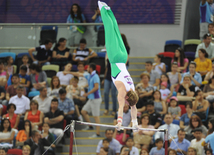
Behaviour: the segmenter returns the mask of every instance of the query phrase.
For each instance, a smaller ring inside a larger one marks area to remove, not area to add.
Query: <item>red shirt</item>
[[[32,111],[29,111],[28,114],[27,119],[31,121],[32,123],[36,123],[40,122],[40,115],[41,111],[37,110],[36,114],[34,115],[33,116]]]
[[[15,125],[17,116],[14,112],[12,119],[10,117],[9,120],[11,124],[11,128],[13,128]],[[9,114],[6,114],[6,117],[9,117]]]

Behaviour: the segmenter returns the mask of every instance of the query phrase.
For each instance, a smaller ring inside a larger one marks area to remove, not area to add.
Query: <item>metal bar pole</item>
[[[165,145],[165,155],[168,155],[168,129],[165,129],[164,133]]]
[[[74,134],[75,128],[74,130],[75,125],[75,121],[71,120],[70,129],[70,144],[69,155],[72,155],[73,149],[73,140]]]

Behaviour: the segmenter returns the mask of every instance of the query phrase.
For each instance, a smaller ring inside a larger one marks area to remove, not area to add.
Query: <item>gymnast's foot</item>
[[[106,10],[110,10],[110,7],[104,2],[98,1],[98,4],[100,11],[104,5]]]

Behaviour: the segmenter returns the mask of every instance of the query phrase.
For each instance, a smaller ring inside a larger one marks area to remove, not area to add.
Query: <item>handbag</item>
[[[140,144],[149,145],[151,143],[152,137],[148,135],[144,135],[136,134],[134,137],[134,143],[136,144]]]

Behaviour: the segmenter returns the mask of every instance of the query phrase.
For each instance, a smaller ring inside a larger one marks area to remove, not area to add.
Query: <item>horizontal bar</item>
[[[117,128],[117,126],[111,125],[101,124],[93,123],[85,122],[77,121],[73,120],[75,123],[83,125],[97,126],[111,128]],[[167,130],[165,129],[153,129],[143,128],[139,128],[139,130],[150,131],[160,132],[164,132]],[[121,129],[126,129],[135,130],[135,128],[131,127],[126,127],[122,126]]]
[[[0,23],[0,26],[44,26],[48,25],[53,26],[75,26],[80,25],[89,26],[93,25],[91,26],[96,25],[103,25],[103,23]]]
[[[0,50],[28,50],[29,48],[33,48],[31,47],[0,47]],[[104,48],[103,46],[101,47],[87,47],[95,50],[100,50]],[[73,50],[77,48],[78,47],[68,47]]]

